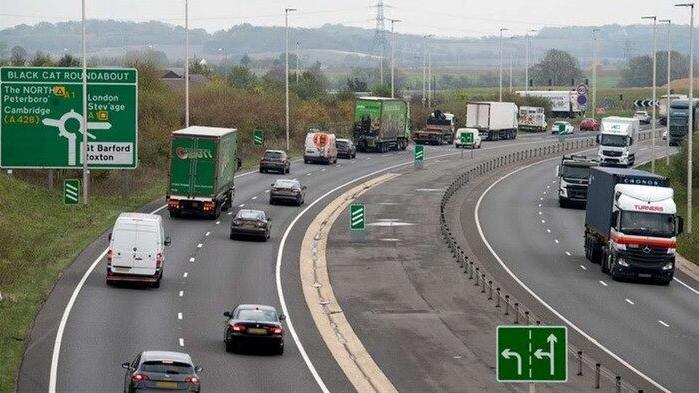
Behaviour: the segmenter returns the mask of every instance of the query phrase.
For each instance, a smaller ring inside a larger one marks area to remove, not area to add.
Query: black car
[[[284,329],[281,323],[286,317],[282,314],[278,314],[274,307],[265,305],[244,304],[238,306],[232,311],[225,311],[223,315],[227,318],[225,326],[224,339],[225,347],[227,352],[239,351],[244,344],[254,345],[265,346],[272,349],[279,355],[283,354],[284,350]]]
[[[241,209],[232,221],[230,231],[230,238],[234,239],[239,236],[247,236],[260,237],[265,241],[270,238],[271,224],[271,218],[266,216],[265,212],[257,210]]]
[[[201,367],[194,366],[189,354],[177,352],[163,351],[143,351],[133,361],[122,364],[122,368],[127,369],[124,379],[124,393],[133,393],[141,391],[158,391],[162,390],[195,393],[200,393],[200,381],[198,373],[202,371]]]
[[[259,171],[262,173],[267,173],[270,171],[275,171],[283,173],[290,173],[290,161],[285,151],[279,150],[266,150],[261,159],[259,165]]]
[[[270,192],[270,204],[274,204],[278,202],[290,202],[300,206],[305,202],[305,194],[306,186],[302,186],[298,180],[286,179],[279,179],[271,184],[272,188]]]
[[[337,139],[336,142],[337,156],[341,158],[346,158],[351,159],[356,157],[356,147],[352,141],[348,139]]]

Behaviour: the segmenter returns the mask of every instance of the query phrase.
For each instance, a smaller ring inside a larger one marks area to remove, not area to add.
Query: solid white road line
[[[670,325],[665,322],[661,320],[658,320],[658,322],[662,325],[666,327],[670,327],[668,326]]]
[[[474,213],[477,229],[482,240],[490,252],[506,272],[527,292],[535,299],[561,320],[576,331],[582,336],[605,352],[610,356],[628,368],[660,390],[666,393],[670,393],[670,391],[648,376],[637,369],[607,348],[568,319],[546,302],[514,274],[494,250],[488,241],[485,236],[480,222],[479,213],[480,206],[485,196],[488,192],[503,180],[514,174],[545,162],[556,160],[560,160],[560,156],[533,163],[517,169],[498,179],[485,190],[479,198],[474,209]]]
[[[625,298],[625,301],[630,304],[632,305],[636,304],[634,302],[627,298]]]
[[[691,291],[698,295],[699,295],[699,291],[698,291],[684,282],[675,277],[672,278],[679,283],[684,286]]]
[[[608,285],[607,283],[602,280],[599,280],[599,283],[604,286],[607,287]]]

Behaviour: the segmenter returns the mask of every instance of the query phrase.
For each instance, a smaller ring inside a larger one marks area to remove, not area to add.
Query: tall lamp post
[[[693,123],[693,117],[694,113],[693,106],[693,86],[694,82],[693,69],[693,37],[694,3],[684,3],[680,4],[676,4],[675,6],[690,8],[689,43],[689,78],[690,82],[689,87],[689,108],[693,108],[688,111],[688,156],[687,203],[687,233],[692,233],[692,164],[693,166],[692,157],[693,152],[692,139],[694,130]]]
[[[499,45],[499,101],[502,102],[502,92],[503,62],[503,46],[502,44],[503,32],[509,30],[506,28],[500,28]]]
[[[651,121],[652,125],[651,168],[652,173],[655,173],[655,162],[656,154],[655,156],[656,122],[656,109],[655,102],[657,98],[656,94],[657,54],[657,36],[656,32],[657,20],[657,16],[645,16],[640,19],[647,19],[653,21],[653,63],[652,78],[653,82],[652,97],[653,102],[652,111],[652,116]]]
[[[395,80],[394,74],[395,62],[395,50],[396,38],[394,28],[394,24],[402,21],[398,19],[388,19],[391,23],[392,44],[391,45],[391,98],[394,98],[394,94],[395,86],[394,88]]]
[[[299,81],[300,67],[300,43],[298,40],[296,43],[296,73],[295,71],[296,77],[296,83],[298,86]]]
[[[430,34],[428,35],[424,35],[423,38],[423,83],[422,102],[424,107],[428,98],[427,91],[427,77],[428,55],[429,48],[428,44],[428,40],[434,35]]]
[[[189,40],[188,17],[188,0],[185,0],[185,127],[189,127],[189,76]]]
[[[537,30],[528,30],[525,39],[526,37],[525,47],[525,97],[528,96],[529,80],[529,71],[528,73],[530,59],[529,58],[531,42],[531,37],[529,33],[537,32]]]
[[[596,89],[597,57],[597,34],[601,29],[592,29],[593,43],[593,47],[592,76],[592,118],[595,119],[596,111]]]
[[[289,35],[288,16],[289,12],[297,11],[293,8],[286,8],[285,11],[285,97],[286,139],[286,150],[289,151],[290,150],[289,129]]]
[[[670,104],[670,100],[671,88],[670,86],[671,78],[671,19],[662,19],[657,22],[663,23],[667,23],[668,28],[667,31],[667,62],[666,66],[667,76],[666,108],[666,143],[665,147],[666,165],[669,165],[670,161],[669,150],[669,124]]]

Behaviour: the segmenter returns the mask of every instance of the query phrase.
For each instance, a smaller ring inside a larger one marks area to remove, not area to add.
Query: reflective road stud
[[[497,355],[496,368],[498,382],[567,382],[567,328],[563,326],[497,326]]]
[[[253,142],[256,147],[263,146],[264,142],[264,131],[261,129],[254,129],[253,132]]]
[[[80,187],[80,179],[65,179],[64,182],[64,204],[69,205],[76,205],[79,203]]]
[[[361,231],[365,230],[366,221],[365,218],[365,206],[362,204],[351,204],[350,207],[350,229],[353,230]]]

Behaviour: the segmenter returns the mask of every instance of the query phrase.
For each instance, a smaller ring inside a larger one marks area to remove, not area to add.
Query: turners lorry
[[[675,269],[676,236],[683,231],[683,219],[677,215],[676,205],[673,199],[673,189],[669,187],[667,178],[636,169],[595,167],[590,169],[590,181],[588,190],[584,233],[586,258],[592,262],[601,264],[601,270],[615,279],[626,278],[644,278],[656,280],[666,285],[672,281]]]

